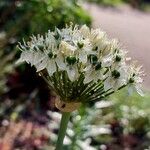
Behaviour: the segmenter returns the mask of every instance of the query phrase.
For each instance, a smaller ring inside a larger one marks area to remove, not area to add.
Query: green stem
[[[59,133],[58,134],[58,138],[56,146],[56,149],[54,150],[63,150],[63,142],[66,132],[68,123],[70,118],[70,114],[72,113],[69,112],[63,112],[62,115],[60,126]]]

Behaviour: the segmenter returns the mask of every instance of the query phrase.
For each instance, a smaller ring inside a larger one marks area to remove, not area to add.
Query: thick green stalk
[[[56,146],[56,149],[54,150],[63,150],[63,142],[66,132],[68,123],[70,118],[70,114],[72,113],[69,112],[63,112],[62,115],[60,126],[59,133],[58,134],[58,138]]]

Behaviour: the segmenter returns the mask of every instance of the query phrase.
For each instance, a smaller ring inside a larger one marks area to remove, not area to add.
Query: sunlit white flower
[[[138,93],[142,95],[141,86],[142,79],[141,74],[140,68],[130,64],[126,62],[126,52],[121,47],[117,39],[109,39],[104,31],[97,29],[90,29],[85,25],[80,27],[76,25],[74,26],[72,25],[60,30],[56,28],[54,32],[50,31],[43,36],[39,35],[35,36],[32,36],[29,42],[23,42],[23,44],[19,44],[19,48],[22,50],[21,56],[18,62],[22,62],[25,61],[35,67],[37,71],[41,73],[52,88],[58,94],[60,98],[65,99],[65,101],[69,101],[73,100],[86,102],[86,101],[102,99],[103,97],[107,96],[124,87],[129,85],[129,91],[136,89]],[[42,73],[44,69],[44,75]]]
[[[103,80],[104,76],[102,70],[99,69],[97,70],[96,71],[90,68],[86,71],[84,83],[88,83],[92,81],[97,82],[99,80]],[[95,68],[94,67],[94,69],[95,69]]]
[[[78,80],[77,79],[79,76],[78,70],[76,65],[74,66],[68,66],[70,65],[66,66],[66,70],[68,74],[69,79],[72,81]]]
[[[81,34],[85,37],[89,37],[90,35],[90,29],[85,25],[83,25],[80,29]]]
[[[109,70],[106,76],[107,76],[107,78],[104,82],[104,88],[106,91],[110,89],[112,89],[116,91],[117,90],[121,87],[127,84],[127,73],[126,75],[127,70],[126,67],[121,66],[123,67],[118,68],[120,67],[116,68],[113,68]]]
[[[100,46],[101,43],[105,40],[106,40],[107,36],[106,38],[106,33],[102,31],[99,29],[92,29],[91,31],[90,38],[93,44],[93,45]]]
[[[142,97],[144,95],[142,89],[142,84],[143,80],[142,78],[144,75],[142,70],[141,72],[142,66],[136,67],[136,65],[134,64],[130,66],[128,70],[129,75],[128,78],[129,86],[128,91],[130,95],[133,91],[137,91]]]
[[[76,41],[75,46],[76,44],[77,49],[77,53],[76,53],[79,59],[79,62],[82,62],[84,65],[87,61],[88,57],[87,56],[91,54],[94,54],[96,52],[92,51],[92,46],[89,40],[87,39],[85,40],[84,39]]]
[[[102,55],[102,57],[107,57],[105,56],[112,54],[110,55],[114,55],[114,53],[113,52],[118,49],[119,49],[118,42],[119,41],[115,39],[111,40],[105,39],[101,45],[100,44],[100,48],[101,52],[100,50],[100,55]]]
[[[33,56],[32,52],[28,51],[22,51],[21,55],[17,62],[17,63],[21,63],[27,61],[25,62],[30,63],[30,59],[31,60]]]
[[[67,56],[74,55],[76,49],[77,48],[64,41],[61,41],[60,46],[59,48],[61,53],[65,55],[63,56]]]

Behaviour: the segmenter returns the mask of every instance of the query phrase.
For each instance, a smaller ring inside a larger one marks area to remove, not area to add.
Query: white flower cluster
[[[18,62],[22,62],[25,61],[35,67],[38,73],[43,70],[47,70],[49,76],[51,77],[56,72],[65,71],[69,79],[72,83],[79,80],[82,74],[84,78],[83,83],[88,85],[90,83],[102,83],[105,93],[108,92],[106,96],[123,87],[129,85],[130,89],[136,88],[138,93],[142,94],[140,87],[141,87],[142,77],[141,79],[142,73],[139,67],[126,63],[126,51],[123,50],[116,39],[109,40],[106,33],[98,29],[90,29],[85,25],[80,27],[72,25],[60,30],[56,28],[54,32],[48,31],[45,36],[39,35],[37,37],[33,36],[31,37],[31,41],[18,45],[22,52],[21,56]]]

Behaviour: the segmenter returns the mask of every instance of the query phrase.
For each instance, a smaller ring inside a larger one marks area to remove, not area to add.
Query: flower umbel
[[[18,62],[22,62],[25,61],[35,67],[38,73],[42,76],[58,97],[62,102],[71,103],[69,102],[78,103],[86,103],[90,101],[97,101],[110,95],[116,91],[126,86],[129,86],[129,89],[136,89],[138,93],[142,95],[141,89],[141,84],[142,80],[141,75],[142,73],[139,68],[126,62],[126,52],[122,49],[117,40],[111,40],[107,37],[106,33],[98,29],[90,29],[85,25],[80,27],[76,25],[74,26],[72,25],[60,30],[56,28],[55,31],[48,31],[44,36],[40,35],[36,37],[32,36],[30,41],[19,45],[20,50],[22,51],[21,56]]]

